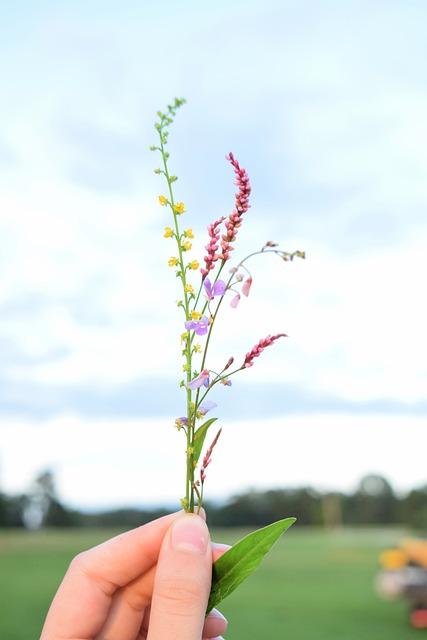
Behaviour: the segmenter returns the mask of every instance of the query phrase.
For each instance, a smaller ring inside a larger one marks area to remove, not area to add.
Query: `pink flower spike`
[[[241,368],[247,368],[253,366],[253,362],[254,358],[261,356],[260,355],[266,347],[274,343],[278,338],[283,337],[287,337],[287,335],[283,333],[270,336],[270,335],[265,338],[260,340],[257,345],[254,346],[251,351],[246,354],[244,361]]]
[[[241,297],[239,293],[237,293],[233,298],[230,304],[230,305],[232,308],[236,308],[237,307]]]
[[[226,158],[233,166],[236,178],[235,184],[237,185],[239,190],[235,195],[235,207],[233,211],[225,222],[225,232],[221,237],[222,261],[227,261],[233,248],[231,244],[236,238],[238,229],[241,225],[243,214],[250,208],[249,201],[249,197],[251,192],[251,188],[248,175],[245,169],[240,166],[231,151]]]
[[[247,297],[248,297],[252,283],[252,279],[251,277],[247,277],[249,278],[243,283],[242,288],[242,293]]]
[[[222,256],[217,252],[219,247],[220,237],[220,226],[225,219],[225,217],[221,217],[208,226],[208,231],[210,239],[208,245],[205,246],[207,252],[204,258],[205,266],[200,269],[202,275],[202,279],[205,279],[209,272],[214,268],[214,263]]]

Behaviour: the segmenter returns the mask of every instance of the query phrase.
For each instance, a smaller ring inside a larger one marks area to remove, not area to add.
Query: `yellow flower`
[[[198,343],[196,343],[193,348],[194,352],[197,353],[201,353],[201,345]]]
[[[184,372],[187,372],[189,370],[189,366],[186,362],[185,364],[183,364],[182,368]]]
[[[200,319],[202,314],[196,311],[192,311],[191,314],[191,319],[196,321]]]
[[[174,257],[171,257],[168,261],[168,265],[171,267],[177,266],[179,262],[178,258]]]
[[[194,289],[192,285],[190,284],[186,284],[185,288],[185,292],[188,293],[194,293]]]
[[[183,202],[179,202],[174,205],[174,209],[175,213],[180,214],[184,213],[185,211],[185,206]]]
[[[168,227],[165,227],[164,233],[163,237],[168,238],[173,237],[174,233],[172,228]]]
[[[168,200],[167,199],[164,195],[160,195],[158,198],[159,202],[161,206],[166,206],[168,204]]]
[[[199,262],[196,260],[194,260],[188,264],[188,267],[192,270],[197,270],[199,267]]]
[[[194,236],[193,231],[190,227],[189,229],[184,230],[184,235],[185,237],[190,239],[194,239]]]
[[[192,248],[192,244],[191,242],[187,240],[188,241],[183,242],[181,246],[184,251],[188,251]]]

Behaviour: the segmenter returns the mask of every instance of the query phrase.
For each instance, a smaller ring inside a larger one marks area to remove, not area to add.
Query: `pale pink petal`
[[[230,304],[231,307],[236,308],[240,300],[240,295],[238,292],[233,298]]]
[[[242,286],[242,293],[247,297],[248,297],[252,283],[252,279],[250,276],[244,283]]]

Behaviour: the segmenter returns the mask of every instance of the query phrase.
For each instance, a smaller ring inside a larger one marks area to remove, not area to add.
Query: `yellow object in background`
[[[407,556],[410,562],[418,565],[427,569],[427,540],[415,539],[406,539],[401,542],[401,548]]]
[[[406,565],[408,561],[408,557],[402,549],[385,550],[380,556],[379,561],[382,567],[389,569],[398,569]]]

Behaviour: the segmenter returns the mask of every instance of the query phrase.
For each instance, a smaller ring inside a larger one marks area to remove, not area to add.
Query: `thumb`
[[[204,520],[196,514],[183,514],[169,529],[163,541],[158,561],[154,586],[148,635],[146,640],[201,640],[211,583],[212,563],[212,555],[209,532]]]

